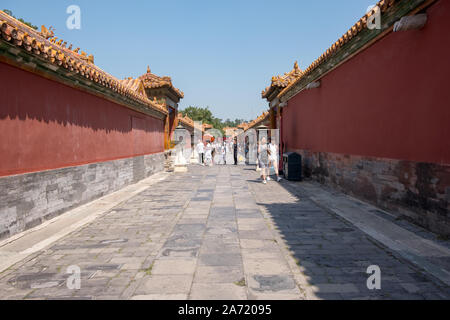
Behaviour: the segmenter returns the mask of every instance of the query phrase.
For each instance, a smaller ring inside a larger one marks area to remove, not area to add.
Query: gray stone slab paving
[[[306,298],[331,299],[419,299],[427,299],[429,295],[449,299],[450,291],[448,287],[436,281],[422,270],[401,258],[372,238],[348,222],[312,201],[307,193],[302,191],[302,184],[283,181],[282,183],[269,182],[267,186],[253,181],[249,183],[257,202],[262,208],[263,214],[280,236],[277,240],[295,262],[301,274],[295,274],[295,279],[300,288],[305,290]],[[369,276],[366,271],[370,265],[378,265],[381,270],[381,290],[368,290],[366,283]],[[418,290],[409,284],[419,284],[426,282],[427,286]]]
[[[22,260],[0,274],[0,299],[133,299],[137,300],[202,299],[290,299],[450,299],[450,288],[438,283],[425,272],[403,260],[363,232],[318,205],[302,192],[300,183],[294,193],[291,183],[270,181],[266,186],[258,181],[256,172],[249,167],[226,166],[210,168],[191,166],[188,173],[175,174],[113,208],[90,223],[62,238],[46,248]],[[374,264],[380,266],[382,274],[382,290],[367,290],[367,267]],[[78,291],[67,288],[67,267],[76,265],[81,269],[81,287]]]

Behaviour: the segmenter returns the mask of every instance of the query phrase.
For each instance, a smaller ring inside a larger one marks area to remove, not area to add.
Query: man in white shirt
[[[204,145],[202,141],[200,140],[199,139],[197,146],[196,145],[196,150],[199,156],[199,163],[200,165],[204,165],[204,154],[205,150],[204,149]]]

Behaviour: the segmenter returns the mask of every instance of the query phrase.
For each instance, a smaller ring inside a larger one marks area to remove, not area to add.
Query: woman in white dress
[[[222,153],[221,150],[221,146],[219,142],[215,142],[213,146],[215,151],[214,154],[214,164],[218,164],[217,165],[221,164]]]
[[[226,163],[226,146],[225,142],[224,142],[221,147],[222,151],[222,164],[225,165]]]
[[[258,148],[258,163],[261,170],[261,177],[263,181],[263,185],[267,183],[266,177],[268,176],[268,166],[270,150],[269,150],[265,136],[261,138]]]
[[[209,141],[208,142],[205,149],[205,164],[209,166],[211,166],[213,165],[212,152],[212,147]]]
[[[268,165],[269,171],[269,175],[270,173],[270,168],[273,167],[276,175],[277,176],[277,180],[279,183],[282,179],[279,176],[279,171],[278,167],[279,161],[278,153],[279,154],[277,145],[275,143],[274,139],[271,139],[271,143],[269,145],[269,167]],[[270,180],[270,177],[268,177],[268,180]]]

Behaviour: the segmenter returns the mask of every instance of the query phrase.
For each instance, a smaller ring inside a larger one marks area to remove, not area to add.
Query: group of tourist
[[[196,151],[199,157],[199,164],[205,166],[224,165],[230,162],[230,160],[227,161],[227,156],[233,155],[234,164],[237,165],[237,150],[235,153],[234,146],[237,146],[236,142],[231,142],[231,143],[212,141],[207,141],[206,144],[203,141],[199,140],[196,146]]]
[[[278,167],[279,161],[278,154],[279,156],[278,147],[275,143],[274,139],[271,139],[271,141],[268,145],[266,137],[262,137],[258,146],[258,164],[261,171],[261,177],[264,184],[271,180],[270,175],[270,171],[272,167],[275,172],[278,183],[282,180],[279,175],[279,171]]]
[[[208,141],[205,143],[201,140],[199,140],[196,146],[196,151],[199,158],[199,164],[203,166],[225,165],[230,163],[229,159],[233,159],[232,161],[234,165],[238,165],[238,155],[239,145],[236,137],[232,142],[226,142]],[[279,162],[279,154],[278,147],[272,138],[269,144],[266,138],[262,137],[258,145],[257,155],[257,165],[261,172],[261,179],[264,184],[271,180],[270,175],[270,171],[273,167],[278,183],[282,180],[279,174],[279,170],[278,166]]]

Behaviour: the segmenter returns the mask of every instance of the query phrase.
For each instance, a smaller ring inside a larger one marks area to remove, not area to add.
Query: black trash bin
[[[288,152],[283,154],[283,168],[284,176],[287,180],[296,181],[301,181],[302,177],[302,157],[298,153],[292,152]]]

